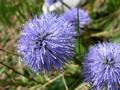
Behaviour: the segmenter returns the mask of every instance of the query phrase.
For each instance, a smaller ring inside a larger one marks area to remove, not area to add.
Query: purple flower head
[[[59,0],[45,0],[46,5],[50,6],[51,5],[57,2],[57,1],[61,1]]]
[[[103,87],[106,90],[120,90],[120,85],[119,87],[120,83],[120,45],[118,44],[103,42],[105,43],[99,43],[94,46],[92,46],[89,50],[88,54],[86,55],[84,65],[84,69],[85,81],[87,82],[91,82],[93,85],[93,89],[91,90],[103,90]]]
[[[79,11],[79,20],[80,28],[82,28],[90,22],[90,18],[87,11],[86,11],[82,9],[74,8],[64,13],[63,16],[65,19],[66,20],[74,24],[77,24],[78,20],[78,15],[77,14]]]
[[[41,16],[40,16],[28,21],[23,28],[20,38],[18,42],[18,51],[22,57],[23,59],[22,61],[33,70],[39,72],[45,72],[45,71],[49,72],[53,69],[54,69],[58,70],[62,68],[63,64],[65,64],[68,60],[72,58],[74,54],[73,50],[74,46],[75,39],[74,37],[76,33],[74,29],[74,26],[70,24],[71,23],[65,21],[63,17],[59,17],[54,14],[46,14]]]

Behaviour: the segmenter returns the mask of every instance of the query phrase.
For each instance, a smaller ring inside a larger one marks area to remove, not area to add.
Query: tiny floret
[[[85,81],[91,83],[92,83],[93,87],[92,86],[92,90],[120,90],[120,46],[119,44],[104,42],[103,43],[99,43],[94,46],[90,47],[89,51],[85,58],[84,65],[84,71]]]
[[[61,1],[59,0],[45,0],[46,5],[49,6],[50,6],[58,1]]]
[[[63,17],[59,17],[54,14],[44,14],[44,15],[37,17],[28,21],[24,26],[22,31],[21,32],[20,38],[18,42],[18,47],[17,45],[18,52],[21,56],[22,57],[22,61],[33,70],[37,72],[49,72],[54,69],[58,70],[62,69],[62,66],[69,60],[74,56],[75,38],[73,37],[77,34],[76,33],[74,29],[74,26],[69,23],[70,22],[65,21]]]

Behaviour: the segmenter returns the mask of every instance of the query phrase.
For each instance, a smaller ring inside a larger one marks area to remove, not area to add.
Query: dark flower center
[[[36,37],[38,37],[36,41],[35,40],[35,44],[36,44],[38,49],[42,49],[41,48],[43,44],[43,41],[47,39],[47,35],[48,36],[52,33],[48,33],[44,35],[40,35],[40,33],[38,33],[38,36]]]
[[[115,61],[113,58],[109,59],[107,57],[104,63],[104,64],[108,65],[112,65],[116,62]]]

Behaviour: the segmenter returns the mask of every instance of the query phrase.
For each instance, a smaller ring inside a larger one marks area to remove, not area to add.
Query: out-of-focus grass
[[[43,1],[41,0],[0,0],[0,21],[1,21],[0,23],[11,26],[12,24],[12,26],[16,26],[18,23],[18,26],[21,22],[22,23],[33,16],[37,14],[38,15],[40,14],[42,10],[40,9],[42,9],[42,5]]]
[[[0,50],[1,48],[0,52],[0,62],[2,62],[0,65],[0,90],[65,90],[65,85],[62,78],[61,73],[57,72],[54,71],[51,75],[47,74],[41,74],[35,73],[30,70],[23,65],[20,61],[18,56],[14,55],[15,53],[16,55],[16,46],[19,35],[19,33],[20,29],[25,22],[36,15],[38,15],[42,14],[42,7],[43,1],[41,0],[0,0]],[[81,62],[83,59],[85,53],[90,45],[97,43],[99,41],[105,41],[120,42],[120,6],[120,0],[91,0],[90,2],[83,7],[84,8],[88,10],[91,17],[91,21],[90,25],[86,26],[84,34],[81,37],[81,41],[80,45],[81,49],[80,48],[81,52],[77,54],[76,58],[64,67],[64,76],[69,90],[74,90],[76,87],[76,90],[88,90],[87,84],[83,84],[83,78],[81,68],[82,70]],[[78,57],[80,53],[82,57]]]

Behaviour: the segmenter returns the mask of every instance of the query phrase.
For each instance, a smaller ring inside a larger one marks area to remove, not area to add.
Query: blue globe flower
[[[106,42],[102,42],[104,43],[99,43],[94,46],[93,46],[90,48],[88,53],[85,58],[84,65],[84,71],[85,81],[87,82],[91,82],[93,85],[93,89],[91,90],[104,90],[102,89],[109,90],[120,90],[120,45],[118,44],[110,43]]]
[[[65,21],[63,17],[59,17],[54,14],[45,14],[41,16],[40,16],[28,21],[24,26],[22,32],[21,30],[21,34],[20,39],[19,38],[17,49],[18,47],[18,51],[22,58],[22,61],[33,70],[37,72],[45,72],[45,71],[49,72],[53,69],[57,69],[58,70],[62,68],[63,64],[64,64],[74,56],[75,38],[73,37],[77,34],[76,33],[74,29],[74,26],[70,24],[71,23]]]
[[[84,26],[88,24],[90,22],[90,18],[87,11],[83,10],[84,9],[73,8],[69,10],[63,14],[63,16],[65,19],[66,20],[70,22],[75,25],[77,24],[79,18],[79,22],[80,28],[84,28]],[[78,19],[78,14],[76,13],[79,13],[79,17]]]

